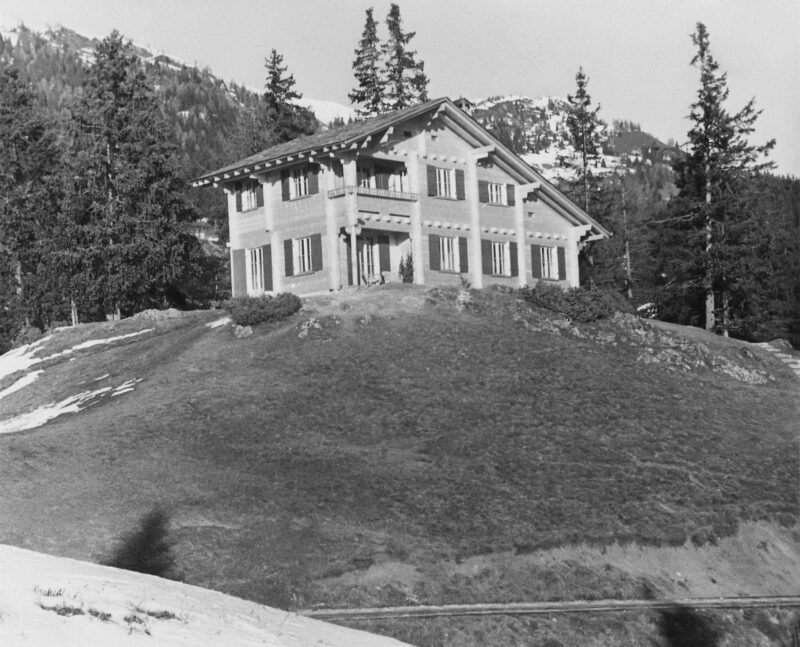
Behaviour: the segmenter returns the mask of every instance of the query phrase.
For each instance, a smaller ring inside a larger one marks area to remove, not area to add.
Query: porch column
[[[357,193],[357,187],[358,183],[356,161],[355,157],[350,157],[342,160],[343,168],[343,177],[345,189],[345,205],[350,236],[351,258],[351,271],[354,285],[360,285],[358,273],[357,238],[358,216]]]
[[[414,280],[414,284],[424,285],[424,269],[422,237],[421,205],[423,193],[421,189],[419,166],[420,168],[418,151],[408,150],[406,166],[409,184],[411,191],[417,193],[418,199],[411,204],[410,223],[410,233]]]
[[[334,160],[329,160],[321,163],[323,174],[325,191],[323,196],[325,208],[326,228],[328,255],[328,266],[329,286],[331,290],[338,290],[342,288],[340,268],[337,221],[336,214],[336,202],[329,197],[329,192],[336,188],[334,165]]]
[[[514,209],[515,227],[517,239],[517,262],[519,273],[519,286],[524,287],[527,283],[527,260],[529,257],[526,251],[528,247],[527,240],[527,234],[525,226],[525,204],[530,194],[540,188],[540,183],[534,182],[515,187],[515,205]]]
[[[468,156],[465,177],[465,195],[468,205],[470,220],[469,253],[470,282],[472,288],[483,288],[483,283],[481,237],[480,208],[477,167],[478,161],[485,158],[494,151],[494,145],[489,145],[472,150]]]

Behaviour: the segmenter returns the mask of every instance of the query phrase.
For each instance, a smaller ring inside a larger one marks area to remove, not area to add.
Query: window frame
[[[451,168],[435,167],[436,171],[436,197],[452,199],[456,199],[456,179],[455,168]]]
[[[293,239],[293,276],[295,276],[313,273],[313,253],[311,240],[312,236]]]
[[[492,276],[500,276],[511,277],[510,246],[509,241],[491,241],[492,261]]]
[[[439,236],[440,272],[460,273],[460,250],[459,237]]]
[[[540,246],[541,272],[542,279],[551,280],[559,280],[558,259],[558,250],[557,246]]]
[[[263,251],[261,247],[247,248],[246,263],[246,290],[248,296],[257,296],[265,293],[264,284]]]
[[[503,183],[491,182],[487,182],[487,190],[489,198],[487,203],[495,205],[507,205],[507,186]]]
[[[309,184],[308,171],[306,167],[298,167],[291,170],[289,178],[289,198],[292,200],[305,197],[309,195]]]

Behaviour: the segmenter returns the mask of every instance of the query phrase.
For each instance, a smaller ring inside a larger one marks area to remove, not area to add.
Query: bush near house
[[[241,297],[227,301],[224,306],[235,324],[244,326],[281,320],[290,316],[299,310],[302,306],[302,300],[292,293],[282,293],[275,296],[247,297]]]
[[[520,297],[536,307],[544,308],[561,314],[575,321],[584,323],[610,317],[616,312],[633,312],[631,305],[617,292],[605,290],[596,287],[588,288],[580,287],[565,290],[557,285],[541,284],[520,288]]]

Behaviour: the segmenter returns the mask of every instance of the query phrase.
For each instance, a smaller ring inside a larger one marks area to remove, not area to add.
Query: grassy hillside
[[[741,521],[794,525],[797,518],[797,381],[779,361],[744,343],[645,325],[626,317],[578,327],[517,301],[512,294],[491,290],[475,293],[472,308],[458,312],[453,291],[395,287],[313,299],[291,320],[256,328],[250,338],[236,339],[229,326],[206,327],[218,314],[202,313],[165,321],[131,320],[58,332],[37,356],[49,355],[87,340],[153,330],[41,362],[39,381],[0,399],[1,420],[102,384],[114,387],[136,379],[133,392],[98,396],[81,412],[63,415],[36,429],[0,436],[0,542],[96,561],[108,555],[115,541],[156,503],[171,511],[178,561],[186,581],[277,606],[396,604],[638,596],[667,585],[610,564],[598,569],[568,559],[557,566],[525,558],[544,548],[568,544],[704,545],[734,534]],[[460,569],[455,566],[486,555],[507,556],[505,567]],[[23,374],[19,372],[0,381],[4,389]]]

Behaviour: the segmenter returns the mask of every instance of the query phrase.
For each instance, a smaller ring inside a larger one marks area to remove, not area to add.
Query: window
[[[392,174],[389,178],[389,190],[397,192],[407,192],[409,189],[407,172],[404,168]]]
[[[248,265],[246,279],[248,295],[258,295],[264,293],[263,253],[262,248],[248,249],[247,260]]]
[[[307,237],[294,240],[294,262],[295,274],[301,274],[313,272],[312,257],[312,250],[311,237]]]
[[[456,272],[460,271],[459,244],[457,237],[439,237],[440,251],[440,271],[451,271]]]
[[[242,196],[242,210],[246,211],[257,208],[257,182],[248,182],[243,185]]]
[[[451,198],[455,197],[454,191],[455,179],[454,181],[455,169],[450,169],[436,168],[436,195],[442,197],[447,197]]]
[[[358,182],[358,186],[364,188],[374,188],[374,175],[371,174],[369,168],[361,166],[357,166],[357,170]]]
[[[504,242],[492,242],[492,246],[491,250],[492,254],[492,274],[495,275],[510,276],[511,274],[509,258],[509,244]]]
[[[309,194],[308,185],[308,176],[306,170],[303,168],[298,168],[293,170],[292,170],[290,186],[290,197],[293,199],[305,196]]]
[[[496,183],[488,183],[489,202],[495,204],[506,204],[506,188],[504,184]]]
[[[557,247],[541,247],[541,272],[542,278],[558,280],[559,277],[557,255]]]

